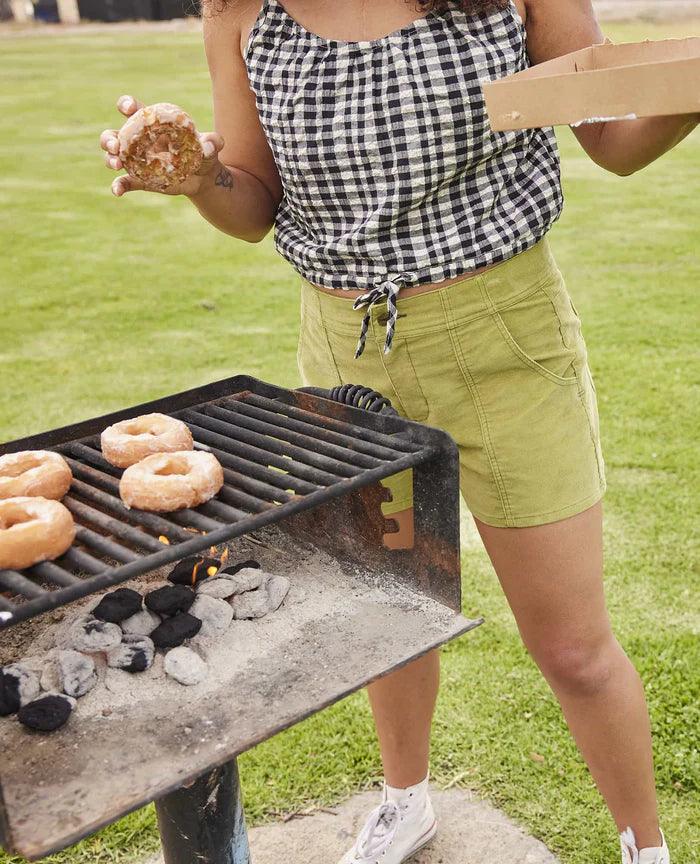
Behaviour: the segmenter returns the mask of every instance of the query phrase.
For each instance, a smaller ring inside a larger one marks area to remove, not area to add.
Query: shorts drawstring
[[[391,350],[397,319],[397,307],[396,298],[402,286],[401,282],[386,280],[378,286],[363,294],[354,301],[353,309],[358,309],[366,307],[361,326],[361,330],[354,356],[356,360],[364,351],[371,315],[371,307],[386,298],[388,316],[384,351],[385,355]]]

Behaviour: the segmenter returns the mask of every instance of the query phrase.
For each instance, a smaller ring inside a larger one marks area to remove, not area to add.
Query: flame
[[[194,566],[192,572],[192,583],[191,583],[193,587],[195,586],[197,579],[197,575],[200,565],[201,567],[202,562],[198,561]]]
[[[158,538],[159,542],[160,542],[165,545],[170,545],[170,542],[166,535],[160,535]]]
[[[224,551],[220,559],[222,568],[227,562],[229,557],[229,550],[227,546]]]
[[[211,577],[215,576],[219,569],[215,566],[210,566],[207,570],[207,574],[210,578]]]

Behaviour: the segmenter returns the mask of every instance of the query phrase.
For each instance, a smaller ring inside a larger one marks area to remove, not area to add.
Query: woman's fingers
[[[224,140],[221,135],[215,132],[205,133],[199,135],[199,138],[205,160],[212,160],[216,158],[223,148],[224,144]]]
[[[115,170],[121,170],[123,167],[122,163],[119,157],[111,154],[109,152],[105,154],[104,160],[106,167]]]
[[[100,136],[100,145],[102,149],[112,154],[118,154],[119,150],[118,134],[118,130],[112,129],[107,129],[102,132]]]
[[[130,175],[126,174],[118,177],[112,182],[111,187],[112,194],[116,197],[121,197],[127,193],[133,191],[143,190],[145,188],[142,182]]]
[[[121,95],[117,101],[117,108],[124,116],[129,117],[142,107],[144,106],[131,95]]]

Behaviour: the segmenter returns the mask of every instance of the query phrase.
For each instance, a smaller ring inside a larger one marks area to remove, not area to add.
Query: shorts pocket
[[[303,386],[311,386],[329,388],[340,385],[342,381],[331,351],[325,329],[322,322],[314,317],[308,318],[302,313],[301,323],[297,349],[297,364]]]
[[[576,367],[585,352],[581,335],[580,322],[564,286],[544,284],[512,304],[498,307],[491,304],[492,315],[503,340],[514,356],[522,363],[548,380],[561,385],[575,385],[577,381]]]

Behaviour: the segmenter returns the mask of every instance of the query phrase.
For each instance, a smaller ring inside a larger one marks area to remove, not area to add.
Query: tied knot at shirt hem
[[[402,287],[408,283],[413,282],[410,278],[403,277],[395,279],[386,279],[357,298],[353,304],[353,309],[365,309],[355,355],[355,360],[362,354],[364,350],[371,317],[371,310],[374,305],[386,301],[387,311],[386,337],[383,352],[387,355],[391,350],[398,316],[397,301],[397,296]]]

